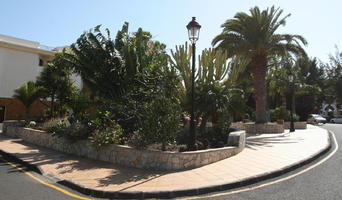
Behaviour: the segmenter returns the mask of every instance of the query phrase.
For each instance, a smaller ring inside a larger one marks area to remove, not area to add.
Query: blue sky
[[[342,50],[342,20],[342,1],[336,0],[281,0],[165,0],[60,0],[1,0],[0,25],[0,34],[3,34],[39,42],[52,47],[58,46],[69,45],[75,41],[82,32],[100,24],[105,28],[109,28],[114,36],[126,20],[130,25],[129,32],[134,32],[140,27],[152,33],[154,40],[158,40],[166,44],[168,49],[172,49],[188,40],[186,26],[192,16],[196,16],[198,21],[202,26],[198,43],[197,41],[198,52],[205,48],[211,47],[211,40],[223,30],[219,27],[228,19],[233,18],[236,13],[241,11],[246,12],[254,6],[264,9],[273,5],[284,10],[284,14],[292,13],[285,26],[278,30],[282,33],[300,34],[305,37],[309,43],[306,49],[310,57],[317,57],[324,62],[328,62],[328,54],[335,54],[335,44]]]

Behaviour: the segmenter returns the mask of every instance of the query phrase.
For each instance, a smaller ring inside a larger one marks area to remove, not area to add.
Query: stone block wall
[[[64,138],[54,137],[45,132],[28,128],[10,126],[5,125],[6,129],[4,129],[3,133],[8,136],[13,137],[22,138],[23,140],[36,145],[42,146],[66,153],[98,160],[109,162],[126,166],[146,169],[169,170],[180,170],[198,167],[218,161],[235,155],[243,150],[245,145],[245,132],[243,131],[233,135],[238,136],[238,143],[232,143],[234,146],[190,152],[168,152],[145,150],[138,150],[127,146],[119,145],[108,145],[97,149],[91,142],[85,140],[83,141],[72,142]]]
[[[307,127],[307,123],[305,122],[294,122],[294,128],[297,129],[306,129]],[[285,122],[284,124],[284,128],[286,129],[290,129],[290,122]]]
[[[230,128],[232,128],[244,130],[245,128],[244,124],[246,123],[240,122],[232,122],[230,126]]]
[[[245,130],[247,134],[259,134],[278,133],[283,133],[284,131],[284,126],[281,124],[258,124],[250,123],[234,122],[236,123],[232,123],[230,127],[233,128],[242,129],[240,130]]]
[[[250,123],[234,122],[233,124],[232,122],[230,127],[233,128],[244,130],[248,133],[252,134],[261,133],[265,134],[270,133],[283,133],[284,131],[284,129],[289,129],[290,127],[290,122],[284,122],[284,124],[254,124]],[[307,123],[305,122],[294,122],[295,129],[306,129],[307,127]]]
[[[279,124],[248,124],[248,123],[244,125],[246,133],[255,134],[259,134],[276,133],[283,133],[284,131],[284,126]]]

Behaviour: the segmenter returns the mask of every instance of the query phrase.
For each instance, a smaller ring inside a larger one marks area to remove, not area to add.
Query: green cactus
[[[170,59],[170,62],[171,66],[175,67],[179,72],[181,77],[184,82],[185,88],[190,90],[191,86],[191,70],[190,63],[192,55],[192,49],[191,45],[188,45],[186,41],[185,45],[182,45],[176,46],[176,51],[174,52],[171,48],[171,54],[173,59]]]
[[[229,66],[227,60],[228,60],[228,56],[227,52],[224,52],[220,50],[214,50],[210,48],[208,49],[203,49],[201,57],[199,54],[198,59],[199,66],[198,75],[198,80],[205,82],[212,82],[221,81],[226,78],[227,78],[227,74],[229,69]]]
[[[234,56],[233,58],[229,59],[227,52],[224,52],[220,50],[215,50],[210,48],[203,50],[201,55],[198,56],[197,64],[198,68],[197,72],[195,75],[195,81],[203,83],[209,83],[213,84],[218,82],[223,83],[229,88],[233,88],[234,87],[240,73],[244,71],[249,61],[240,56]],[[176,69],[177,69],[181,80],[179,87],[179,97],[182,104],[183,109],[187,111],[191,110],[190,103],[191,79],[191,68],[192,50],[192,46],[186,42],[185,45],[180,45],[176,47],[175,51],[171,50],[171,55],[169,58],[170,65]]]

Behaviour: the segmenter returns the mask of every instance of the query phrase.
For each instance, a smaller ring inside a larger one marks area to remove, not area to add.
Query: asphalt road
[[[284,200],[282,199],[291,200],[342,200],[342,146],[340,146],[337,152],[329,159],[327,161],[308,171],[291,179],[257,189],[228,195],[219,196],[230,191],[225,191],[209,194],[214,197],[202,196],[205,199],[240,200],[245,200],[249,199],[258,200]],[[296,173],[306,168],[311,165],[313,165],[326,156],[336,147],[334,146],[328,153],[317,160],[292,172],[279,177],[256,184],[236,189],[236,191],[267,183]],[[334,132],[337,140],[338,144],[342,144],[342,124],[328,124],[321,126],[321,127]]]
[[[56,190],[46,186],[38,182],[22,172],[15,168],[9,165],[1,159],[3,158],[0,154],[0,200],[68,200],[75,199],[64,194]],[[64,189],[70,191],[75,194],[77,193],[52,182],[48,179],[40,175],[30,171],[30,170],[22,166],[21,167],[33,174],[40,179],[48,183],[55,185]]]

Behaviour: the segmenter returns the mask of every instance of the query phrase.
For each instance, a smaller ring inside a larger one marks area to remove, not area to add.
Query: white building
[[[30,41],[0,34],[0,123],[4,120],[21,119],[25,118],[25,108],[17,99],[12,98],[15,89],[21,86],[24,82],[35,81],[39,75],[47,61],[52,60],[56,52],[61,52],[63,48],[67,48],[67,46],[53,48],[41,45],[39,42]],[[38,101],[31,106],[30,111],[33,116],[38,116],[48,107]],[[75,84],[81,89],[83,84],[80,77],[72,74],[72,78]]]
[[[37,77],[40,73],[44,64],[46,62],[54,57],[55,52],[45,47],[44,48],[37,42],[30,41],[0,34],[0,122],[6,119],[6,120],[23,118],[25,109],[21,103],[12,98],[15,89],[21,86],[24,82],[31,81],[35,81]],[[35,103],[32,107],[31,111],[32,115],[37,115],[47,107],[39,103]]]

